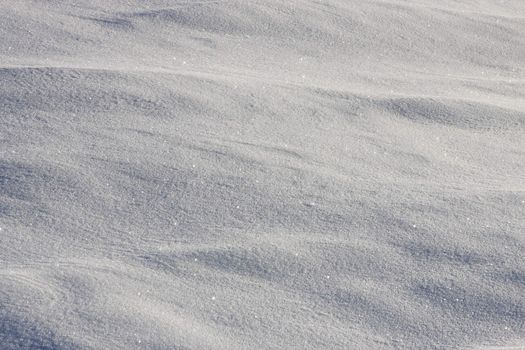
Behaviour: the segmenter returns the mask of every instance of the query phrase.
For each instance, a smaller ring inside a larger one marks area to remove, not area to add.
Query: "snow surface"
[[[525,349],[525,2],[520,0],[235,0],[209,1],[125,0],[2,0],[0,10],[0,349]]]

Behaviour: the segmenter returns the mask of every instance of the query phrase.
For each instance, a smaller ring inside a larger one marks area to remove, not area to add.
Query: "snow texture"
[[[1,0],[0,11],[0,349],[82,349],[525,349],[525,2],[520,0],[233,0],[211,1],[133,0]]]

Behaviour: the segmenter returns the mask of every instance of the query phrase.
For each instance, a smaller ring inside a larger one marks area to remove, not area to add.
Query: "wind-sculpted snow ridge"
[[[0,320],[0,349],[519,349],[525,347],[525,179],[525,7],[521,1],[340,1],[229,1],[26,1],[0,2]]]

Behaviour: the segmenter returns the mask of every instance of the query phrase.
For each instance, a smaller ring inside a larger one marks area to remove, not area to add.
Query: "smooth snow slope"
[[[525,2],[518,0],[372,0],[244,0],[204,1],[132,0],[1,0],[0,13],[0,349],[516,349],[525,347]]]

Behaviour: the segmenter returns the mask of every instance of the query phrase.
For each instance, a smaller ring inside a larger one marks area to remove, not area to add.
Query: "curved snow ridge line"
[[[50,73],[57,72],[56,78],[70,78],[68,79],[80,78],[84,76],[94,75],[106,79],[118,77],[123,78],[133,77],[137,80],[133,82],[148,80],[159,84],[154,78],[171,78],[182,77],[192,79],[196,81],[222,83],[229,86],[232,85],[236,86],[240,82],[244,82],[259,85],[266,84],[275,86],[277,82],[284,84],[284,80],[281,81],[272,79],[268,77],[261,77],[254,74],[238,73],[227,71],[213,70],[193,69],[179,69],[162,67],[136,66],[131,65],[127,68],[112,66],[101,66],[57,65],[41,64],[30,65],[27,64],[23,65],[9,65],[0,67],[0,75],[7,75],[18,79],[17,72],[32,74],[33,73],[44,74],[48,79],[54,76]],[[126,80],[126,84],[131,83]]]
[[[520,84],[525,84],[525,78],[516,75],[518,74],[504,76],[506,75],[483,75],[483,73],[475,75],[466,75],[465,73],[453,72],[455,73],[446,72],[440,73],[436,71],[432,71],[426,70],[410,67],[410,70],[406,70],[406,74],[414,75],[423,79],[429,79],[429,77],[441,78],[443,80],[454,80],[468,82],[478,82],[497,83]]]
[[[429,94],[417,94],[397,92],[388,93],[381,91],[376,92],[366,91],[358,91],[349,89],[337,88],[336,89],[315,85],[302,85],[290,83],[294,88],[302,88],[307,91],[329,98],[334,98],[338,100],[354,100],[372,101],[376,100],[381,101],[386,100],[407,99],[435,100],[445,104],[450,103],[456,103],[477,104],[488,107],[498,108],[512,112],[525,114],[525,111],[508,107],[504,107],[494,101],[480,100],[469,97],[458,96],[452,97],[443,95]],[[286,87],[286,84],[281,87]]]
[[[469,129],[478,129],[491,130],[495,129],[506,130],[525,129],[525,113],[511,110],[504,108],[491,106],[480,102],[470,102],[461,100],[420,98],[415,97],[407,98],[394,97],[371,100],[375,103],[373,107],[378,107],[388,113],[392,113],[399,116],[412,121],[441,124]]]
[[[377,342],[384,345],[388,344],[388,340],[376,334],[371,335],[336,319],[326,320],[329,314],[321,311],[318,306],[311,307],[311,294],[307,292],[298,290],[290,286],[291,281],[300,275],[307,278],[305,274],[310,268],[302,268],[306,262],[300,263],[296,269],[294,262],[302,260],[292,252],[276,246],[252,248],[244,248],[240,245],[236,248],[224,245],[219,249],[215,246],[210,246],[204,249],[198,249],[180,250],[179,253],[161,254],[155,251],[140,257],[146,265],[158,271],[159,269],[169,276],[175,275],[185,280],[184,284],[191,289],[191,275],[199,277],[204,285],[204,291],[219,289],[215,292],[222,296],[223,288],[227,290],[232,287],[223,284],[225,280],[234,280],[235,290],[241,290],[240,297],[252,299],[258,294],[267,295],[276,300],[270,304],[285,302],[300,306],[300,311],[281,310],[286,313],[290,312],[304,314],[317,318],[326,318],[323,327],[339,332],[338,336],[350,341],[349,331],[359,333],[370,341]],[[244,329],[258,330],[254,323],[250,322],[242,325]],[[314,281],[322,281],[324,277],[321,270],[317,276],[309,276]],[[307,259],[309,264],[315,271],[319,270],[314,259]],[[238,325],[228,322],[224,324],[230,329],[238,327]],[[213,320],[220,327],[225,320]],[[308,253],[303,251],[301,255],[303,260],[307,257]],[[271,251],[281,253],[274,255],[266,255]],[[239,314],[240,319],[246,318],[246,314]],[[278,320],[271,319],[272,323],[279,324]],[[197,289],[196,293],[202,294],[201,290]],[[298,275],[294,272],[303,271]]]
[[[275,4],[255,3],[248,6],[241,2],[229,1],[212,1],[206,2],[198,1],[190,4],[173,3],[170,7],[148,9],[129,13],[125,12],[120,13],[117,17],[144,19],[172,23],[200,30],[233,34],[259,34],[284,33],[281,29],[285,28],[293,32],[292,37],[306,32],[309,36],[323,34],[333,37],[342,36],[336,31],[342,27],[330,27],[319,21],[315,21],[316,17],[333,21],[347,30],[351,30],[357,20],[351,15],[352,21],[347,21],[341,13],[351,14],[352,7],[345,4],[318,4],[305,3],[301,6],[290,7],[279,3]],[[407,11],[412,10],[418,14],[425,14],[431,11],[446,16],[458,16],[469,18],[482,16],[489,19],[506,20],[519,20],[523,18],[476,12],[471,9],[449,9],[428,4],[403,3],[388,1],[373,1],[367,5],[383,11],[391,9]],[[308,15],[306,25],[297,19],[302,15]],[[226,8],[206,5],[227,4]],[[303,30],[298,29],[304,26]]]
[[[275,6],[261,2],[246,3],[241,1],[221,1],[219,2],[198,2],[191,6],[176,6],[129,12],[121,12],[116,16],[137,21],[156,22],[196,31],[216,34],[247,37],[252,36],[270,37],[279,39],[298,38],[302,40],[317,40],[322,38],[325,42],[334,41],[341,35],[324,26],[326,23],[310,19],[314,17],[306,14],[317,15],[322,15],[324,12],[314,12],[309,9],[282,4]],[[300,19],[296,12],[300,13],[305,16]],[[218,4],[227,6],[216,6]],[[321,41],[316,43],[322,45]]]
[[[151,66],[142,66],[127,64],[131,67],[125,68],[121,66],[100,66],[102,65],[92,66],[86,65],[82,66],[78,65],[58,64],[55,65],[47,63],[45,64],[40,64],[4,65],[0,66],[0,71],[20,70],[51,71],[70,71],[74,72],[76,71],[109,72],[113,72],[117,73],[121,72],[126,73],[155,73],[164,74],[168,73],[175,74],[181,74],[186,71],[180,70],[170,69],[159,67],[155,68],[151,68]],[[192,71],[187,71],[188,72],[194,72]]]
[[[506,346],[504,345],[492,346],[488,345],[490,346],[474,346],[470,347],[460,348],[462,350],[525,350],[525,345],[510,345]]]
[[[448,14],[454,14],[466,17],[467,18],[471,18],[474,16],[483,16],[489,18],[497,18],[509,20],[525,20],[525,16],[521,16],[514,14],[514,15],[498,12],[485,12],[475,11],[475,7],[469,8],[468,5],[464,9],[452,7],[436,6],[436,3],[430,3],[426,4],[424,3],[411,1],[401,2],[397,1],[397,2],[389,0],[373,0],[378,3],[386,4],[409,8],[424,9],[428,9],[436,11],[441,11]],[[454,5],[458,4],[454,1]]]
[[[440,124],[468,129],[478,129],[489,130],[493,129],[504,130],[513,130],[525,128],[525,112],[510,108],[471,99],[429,96],[405,95],[395,95],[389,96],[382,93],[376,94],[349,93],[332,89],[306,88],[326,98],[341,100],[356,106],[360,114],[366,114],[366,110],[377,110],[415,122]]]
[[[95,66],[61,65],[38,64],[32,65],[24,64],[26,65],[5,65],[0,67],[0,74],[10,75],[15,78],[18,72],[34,72],[44,74],[50,77],[50,73],[65,73],[61,76],[72,78],[79,78],[90,73],[102,76],[106,74],[116,77],[121,77],[152,78],[151,75],[165,77],[166,75],[175,77],[178,76],[220,81],[230,78],[240,78],[245,77],[247,81],[252,77],[246,77],[241,74],[230,77],[228,75],[210,71],[204,71],[188,69],[165,68],[159,67],[153,68],[145,66],[130,66],[126,68],[114,66]],[[61,74],[55,77],[60,78]]]
[[[197,151],[208,153],[214,153],[220,156],[228,157],[263,167],[284,167],[290,169],[292,168],[297,170],[310,171],[318,169],[325,165],[322,161],[306,151],[284,144],[278,144],[262,143],[260,144],[233,139],[202,137],[201,145],[195,143],[185,142],[180,143],[181,146]],[[308,167],[304,168],[305,164]]]
[[[129,318],[139,318],[148,324],[157,334],[161,332],[161,340],[150,339],[146,344],[154,344],[158,341],[162,345],[158,348],[195,349],[242,349],[254,341],[241,335],[237,335],[231,328],[221,327],[217,317],[211,320],[202,318],[195,314],[162,299],[151,297],[147,298],[142,295],[129,293],[125,295],[120,295],[114,299],[108,309],[111,312],[117,313],[120,317]],[[139,339],[139,345],[143,341]],[[253,348],[253,344],[247,348]]]
[[[117,258],[112,258],[112,259],[101,257],[100,258],[90,257],[75,259],[76,258],[66,259],[54,259],[51,261],[45,261],[30,263],[25,263],[17,264],[9,263],[9,267],[2,270],[0,270],[0,276],[17,276],[19,275],[24,276],[29,271],[36,273],[45,273],[64,272],[80,270],[88,270],[108,274],[127,274],[129,268],[133,266],[126,263],[122,258],[130,255],[120,251]]]
[[[231,147],[237,145],[245,146],[247,149],[258,150],[265,154],[271,154],[280,156],[282,158],[291,158],[297,160],[307,160],[303,150],[302,152],[297,149],[283,145],[271,144],[259,144],[240,141],[232,139],[220,139],[209,137],[201,137],[202,140],[200,144],[181,138],[177,145],[198,151],[207,152],[212,152],[226,156],[228,153],[236,156],[241,156],[242,151],[240,149]],[[224,152],[217,148],[224,148]]]
[[[0,77],[10,88],[0,87],[0,97],[8,115],[18,114],[22,111],[37,111],[55,113],[60,111],[68,112],[70,116],[75,116],[79,113],[96,113],[119,112],[126,108],[135,110],[143,114],[158,114],[165,115],[170,113],[170,109],[151,94],[144,93],[144,86],[148,81],[139,75],[129,74],[120,74],[114,71],[104,71],[69,69],[39,68],[7,69],[0,70]]]
[[[305,159],[305,155],[300,151],[288,146],[281,146],[273,144],[258,144],[249,142],[237,141],[232,139],[228,140],[229,139],[223,139],[224,142],[251,147],[262,150],[269,153],[276,153],[298,159],[302,160]]]
[[[86,338],[96,339],[93,332],[102,331],[91,324],[89,331],[81,337],[77,334],[71,334],[71,330],[81,329],[85,321],[69,317],[80,312],[89,321],[90,317],[97,317],[97,313],[93,311],[93,307],[103,307],[105,311],[117,318],[133,319],[138,314],[155,325],[154,328],[161,329],[164,334],[176,332],[185,339],[179,341],[190,344],[196,344],[210,348],[218,337],[220,344],[231,344],[223,348],[242,348],[235,338],[224,334],[214,326],[182,310],[174,309],[172,304],[152,294],[146,298],[127,289],[131,282],[148,280],[151,276],[144,266],[133,266],[148,274],[130,274],[130,265],[123,265],[110,276],[101,275],[95,266],[97,262],[90,261],[88,266],[78,260],[59,264],[40,264],[39,269],[44,273],[47,269],[55,284],[44,283],[41,278],[27,277],[18,273],[0,273],[0,284],[7,275],[15,284],[14,289],[7,292],[8,299],[16,302],[4,304],[8,312],[13,313],[18,320],[15,325],[22,327],[37,323],[39,327],[25,332],[23,339],[28,342],[28,337],[34,336],[35,343],[43,335],[36,335],[38,329],[53,329],[54,337],[61,334],[68,337],[75,346],[85,345]],[[68,324],[54,324],[55,320],[51,317],[51,323],[41,318],[41,314],[51,316],[51,308],[55,314],[67,314]],[[33,296],[18,304],[16,297],[20,298],[17,288],[21,291],[29,293],[33,290],[46,295],[43,299]],[[0,325],[11,320],[0,318]],[[111,261],[112,266],[121,265]],[[59,285],[61,292],[56,292]],[[66,271],[60,268],[66,266]],[[117,348],[114,343],[111,348]],[[102,271],[107,272],[106,267]],[[52,289],[53,293],[47,291]]]
[[[498,129],[525,128],[525,113],[510,109],[500,107],[477,101],[458,99],[410,96],[404,97],[397,96],[393,97],[386,97],[379,94],[375,96],[359,94],[349,95],[343,91],[326,90],[318,87],[295,86],[295,89],[309,91],[333,98],[357,99],[358,105],[370,108],[378,108],[387,113],[391,113],[414,121],[435,123],[466,128],[484,129],[489,130],[494,128]],[[149,78],[141,76],[135,71],[117,69],[81,68],[47,67],[19,67],[0,69],[0,75],[10,75],[15,84],[19,83],[25,86],[28,82],[21,80],[17,72],[28,72],[31,76],[35,75],[44,77],[48,84],[53,84],[58,80],[73,80],[82,78],[82,72],[93,72],[96,76],[103,75],[107,72],[120,75],[124,78],[131,76],[137,78],[136,85],[143,79],[149,80]],[[121,97],[141,108],[148,108],[156,109],[154,101],[143,100],[139,101],[137,96],[125,97]],[[196,79],[203,78],[192,74],[169,71],[165,72],[157,72],[153,71],[150,73],[161,74],[167,73],[185,76]],[[208,79],[212,78],[207,72],[204,76]]]
[[[473,22],[473,28],[462,26],[463,18],[457,19],[429,11],[404,11],[375,3],[354,1],[349,4],[342,2],[326,2],[326,6],[333,9],[338,16],[328,15],[323,10],[313,11],[310,7],[310,2],[305,1],[290,5],[285,2],[257,2],[247,5],[240,1],[231,6],[199,6],[211,9],[203,14],[198,11],[185,11],[182,20],[166,5],[164,9],[145,5],[135,2],[129,12],[144,12],[167,11],[166,17],[175,17],[174,22],[189,21],[191,25],[200,29],[229,27],[222,22],[235,22],[231,27],[241,27],[239,36],[245,34],[245,28],[255,27],[256,32],[272,31],[283,32],[282,38],[287,38],[291,28],[296,30],[294,37],[309,36],[317,47],[331,40],[334,49],[339,50],[344,46],[348,54],[365,59],[378,50],[386,49],[403,64],[408,61],[406,53],[418,53],[410,58],[421,56],[430,59],[443,56],[459,58],[461,62],[477,66],[490,65],[490,61],[511,66],[519,64],[520,42],[508,45],[500,45],[506,39],[515,41],[515,36],[504,31],[496,21],[486,24],[481,29]],[[62,13],[58,10],[58,16],[63,15],[67,23],[55,26],[66,32],[72,46],[76,46],[78,40],[84,40],[86,53],[99,45],[100,29],[87,26],[71,26],[71,15]],[[162,48],[173,34],[160,29],[158,36],[148,36],[148,32],[153,32],[153,25],[145,25],[135,37],[125,39],[130,42],[136,39],[147,45],[142,47]],[[57,28],[47,25],[38,39],[22,37],[27,44],[32,43],[44,46],[43,50],[51,51],[57,43],[45,39],[55,37]],[[449,25],[454,25],[445,42],[435,42],[436,29],[431,26],[427,26],[428,22],[446,30]],[[107,41],[121,51],[126,52],[132,57],[134,52],[127,51],[127,42],[120,46],[120,38]],[[100,3],[97,9],[99,13],[110,14],[119,12]],[[481,63],[473,60],[487,51],[489,57]],[[314,35],[318,32],[327,33],[336,39],[330,40]],[[480,34],[488,34],[488,40],[483,40],[477,36],[480,30],[485,30]],[[18,30],[7,27],[4,31],[8,35]],[[297,48],[298,44],[289,40],[287,46]],[[477,45],[476,50],[465,50],[465,46]],[[28,14],[24,8],[18,17],[22,18]],[[16,43],[20,36],[12,35],[11,41]],[[213,25],[207,19],[218,17]],[[188,42],[184,40],[179,46],[186,47]],[[179,35],[186,38],[189,33],[185,32]],[[253,25],[253,19],[262,22]],[[521,29],[516,24],[518,35]],[[80,8],[72,12],[83,12]],[[25,26],[35,25],[32,21]],[[507,51],[501,55],[501,50]]]
[[[383,94],[372,95],[354,94],[345,94],[331,91],[322,93],[325,97],[345,100],[353,104],[360,115],[380,112],[385,114],[394,116],[417,123],[428,124],[439,124],[444,126],[455,127],[467,130],[504,131],[516,132],[525,128],[525,113],[511,108],[488,104],[484,102],[467,99],[454,99],[446,97],[425,96],[423,97],[411,95],[402,96],[396,95],[390,97]]]
[[[0,272],[0,285],[4,279],[5,280],[14,282],[21,289],[29,292],[34,291],[45,296],[48,302],[45,308],[48,310],[54,308],[57,303],[67,300],[66,294],[60,291],[60,289],[48,282],[48,277],[35,274],[33,270],[19,269],[2,269]]]
[[[221,82],[229,85],[243,82],[255,86],[259,85],[263,86],[267,85],[280,88],[292,88],[298,91],[302,90],[314,93],[320,93],[328,97],[336,97],[347,98],[353,96],[360,97],[364,99],[427,99],[439,101],[443,103],[454,103],[463,102],[467,104],[479,104],[486,107],[490,106],[511,112],[524,113],[523,111],[503,105],[496,100],[478,99],[470,97],[457,97],[429,94],[417,94],[397,92],[388,97],[386,93],[380,91],[376,92],[341,88],[335,89],[319,84],[312,84],[308,82],[285,79],[270,76],[260,75],[248,71],[244,73],[218,69],[212,70],[203,70],[203,67],[199,67],[184,69],[178,69],[169,67],[133,66],[128,62],[129,67],[117,66],[93,66],[36,64],[32,65],[5,65],[0,67],[0,74],[8,74],[15,77],[17,71],[37,72],[49,76],[49,72],[64,72],[63,77],[80,78],[82,72],[98,74],[107,73],[124,77],[134,77],[142,79],[152,79],[150,75],[163,77],[170,76],[179,76],[194,79],[203,79],[208,81]],[[462,82],[489,81],[488,79],[471,76],[461,76],[422,72],[421,75],[433,75],[447,80],[452,79]],[[511,84],[518,84],[525,83],[524,79],[514,79]],[[508,83],[508,79],[496,77],[496,81]],[[490,81],[494,81],[492,77]]]

